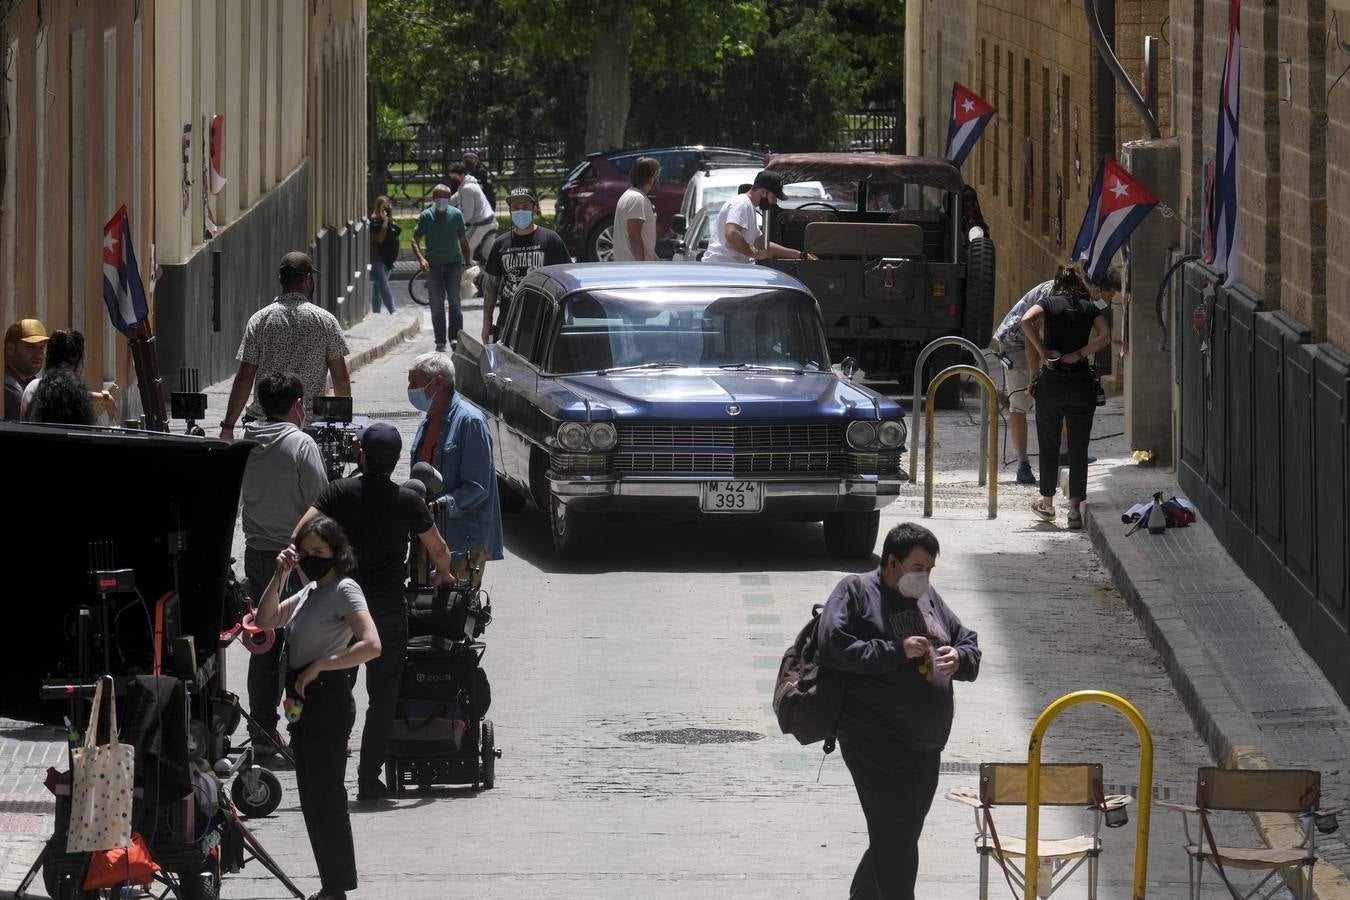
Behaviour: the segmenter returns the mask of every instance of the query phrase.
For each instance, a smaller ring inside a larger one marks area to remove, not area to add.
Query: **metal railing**
[[[934,351],[946,346],[960,346],[976,358],[979,368],[988,377],[987,363],[982,350],[968,339],[958,336],[945,336],[930,342],[920,353],[916,361],[912,383],[913,393],[910,409],[917,412],[919,401],[919,394],[924,366]],[[998,409],[996,388],[990,397],[981,392],[981,419],[982,425],[980,451],[980,458],[984,459],[987,452],[987,436],[982,426],[991,409]],[[917,460],[919,435],[917,429],[910,442],[911,449],[909,471],[911,483],[917,481]],[[986,482],[986,474],[982,466],[978,482],[982,487]],[[990,469],[989,477],[996,479],[998,469]],[[918,428],[919,419],[915,413],[913,427]],[[933,388],[930,384],[929,397],[933,397]]]
[[[982,369],[967,365],[955,365],[943,370],[935,376],[929,386],[926,405],[925,464],[925,481],[924,518],[932,517],[933,512],[934,490],[934,456],[935,452],[934,425],[937,388],[949,378],[964,375],[974,377],[984,390],[986,402],[982,403],[983,414],[981,422],[982,436],[987,433],[987,442],[982,440],[982,452],[986,452],[981,461],[982,476],[986,468],[988,475],[988,519],[997,518],[998,449],[997,419],[987,412],[997,407],[996,394],[997,389],[991,377]],[[981,484],[986,483],[982,477]]]

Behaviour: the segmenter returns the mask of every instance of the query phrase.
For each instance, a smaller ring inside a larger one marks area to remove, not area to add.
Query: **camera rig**
[[[352,413],[352,401],[350,397],[324,396],[314,398],[313,417],[303,429],[318,445],[327,476],[330,481],[344,477],[347,465],[357,463],[353,440],[364,425],[366,417],[354,417]]]

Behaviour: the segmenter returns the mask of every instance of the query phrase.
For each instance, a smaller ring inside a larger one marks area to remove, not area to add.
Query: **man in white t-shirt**
[[[757,210],[767,210],[776,206],[783,193],[782,178],[775,172],[761,171],[755,178],[750,190],[725,203],[719,212],[712,230],[708,248],[702,259],[704,263],[729,263],[752,264],[758,260],[773,258],[815,258],[796,250],[771,242],[764,248],[757,247],[760,237]]]
[[[658,261],[655,249],[656,215],[654,205],[648,196],[660,173],[660,162],[653,157],[642,157],[635,161],[629,173],[631,187],[625,191],[618,202],[615,213],[613,231],[613,261]]]
[[[459,209],[464,217],[471,257],[463,262],[467,267],[486,260],[486,255],[492,245],[488,238],[495,238],[498,225],[494,212],[476,178],[468,173],[467,168],[463,163],[453,163],[449,168],[448,181],[454,192],[450,203]],[[487,240],[486,251],[479,250]]]

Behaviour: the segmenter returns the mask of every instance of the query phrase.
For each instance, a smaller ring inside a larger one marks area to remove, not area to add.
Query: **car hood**
[[[883,418],[894,418],[903,415],[897,403],[827,372],[797,374],[761,371],[728,371],[693,369],[618,372],[561,376],[558,380],[583,399],[612,410],[617,417],[639,416],[655,418],[722,419],[735,414],[739,420],[804,418],[825,415],[873,418],[878,410]]]

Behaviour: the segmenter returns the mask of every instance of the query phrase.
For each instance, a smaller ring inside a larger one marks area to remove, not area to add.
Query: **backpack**
[[[783,654],[773,696],[773,706],[782,733],[794,736],[803,746],[825,740],[825,753],[833,751],[837,724],[842,706],[844,685],[842,674],[822,669],[818,662],[819,641],[818,624],[823,605],[813,605],[811,619],[802,629],[793,643]]]

